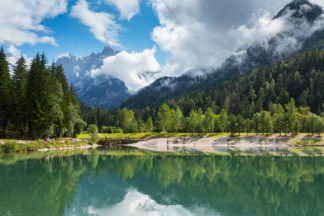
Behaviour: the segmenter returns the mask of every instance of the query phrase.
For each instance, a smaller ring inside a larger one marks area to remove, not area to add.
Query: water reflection
[[[9,164],[0,164],[0,215],[131,215],[321,215],[324,211],[324,157],[275,157],[271,156],[243,157],[192,155],[183,156],[156,154],[152,155],[130,156],[102,151],[93,151],[85,155],[81,154],[69,156],[51,156],[48,161],[44,161],[44,155],[35,155],[30,159],[18,160]]]

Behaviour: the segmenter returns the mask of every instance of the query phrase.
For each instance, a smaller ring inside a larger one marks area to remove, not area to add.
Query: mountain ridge
[[[251,73],[257,67],[261,65],[269,65],[276,61],[286,58],[296,53],[311,49],[324,47],[324,34],[323,25],[316,26],[318,29],[313,32],[310,36],[302,34],[306,27],[311,29],[319,23],[324,25],[323,16],[323,8],[306,0],[294,0],[288,4],[273,17],[273,20],[278,19],[282,19],[290,25],[296,27],[283,31],[266,41],[259,41],[246,48],[241,48],[233,55],[226,59],[220,68],[205,76],[191,77],[185,74],[179,77],[163,77],[157,80],[150,85],[142,89],[136,94],[127,99],[121,106],[133,109],[142,109],[148,106],[156,107],[169,100],[176,100],[185,95],[206,90],[211,89],[227,80],[231,80],[238,76]],[[284,44],[285,39],[295,39],[295,46]],[[171,85],[172,89],[162,85],[167,79]],[[266,49],[264,43],[268,44]],[[285,48],[282,52],[277,52]],[[283,47],[285,45],[288,47]]]
[[[124,82],[123,81],[108,75],[94,78],[91,75],[91,70],[101,67],[105,58],[117,55],[119,52],[108,46],[105,46],[101,52],[97,53],[92,53],[88,56],[82,57],[76,57],[71,54],[66,54],[62,56],[57,59],[56,64],[61,64],[63,67],[68,80],[75,88],[80,99],[84,104],[91,107],[95,105],[99,106],[103,105],[105,108],[110,109],[114,108],[118,106],[130,96],[130,94]]]

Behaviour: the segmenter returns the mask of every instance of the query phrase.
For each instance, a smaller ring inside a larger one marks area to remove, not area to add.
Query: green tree
[[[12,83],[10,77],[9,68],[5,53],[4,52],[3,48],[1,48],[0,51],[0,125],[2,132],[0,135],[0,137],[5,137],[5,135],[9,119],[10,119],[11,113],[11,108],[12,100],[11,96],[12,90]]]
[[[27,70],[26,61],[24,57],[21,57],[16,63],[16,67],[15,67],[12,79],[13,81],[13,103],[12,110],[13,114],[12,117],[13,121],[17,128],[18,134],[18,138],[22,136],[23,136],[23,127],[26,126],[26,117],[25,113],[26,103],[26,97],[25,92],[26,94],[27,76]]]
[[[287,117],[288,123],[287,121],[288,126],[288,130],[292,133],[297,135],[300,129],[300,124],[298,116],[298,110],[296,106],[295,105],[295,101],[292,97],[290,101],[285,107],[287,111]]]
[[[252,120],[253,122],[254,131],[258,134],[261,130],[261,114],[259,113],[255,113],[253,116]]]
[[[228,116],[225,110],[226,109],[222,109],[219,116],[218,121],[219,121],[218,124],[219,128],[221,131],[222,132],[226,132],[228,125]]]
[[[323,118],[314,114],[310,114],[307,119],[306,122],[306,124],[307,132],[312,134],[313,136],[316,132],[319,136],[323,132],[324,126],[324,122]]]
[[[215,122],[216,117],[214,113],[211,108],[208,108],[206,112],[205,111],[205,116],[203,124],[203,126],[207,131],[207,132],[211,133],[214,132]]]
[[[176,133],[177,132],[183,129],[183,114],[180,108],[179,107],[178,105],[176,108],[177,109],[173,111],[171,115],[173,116],[171,117],[173,121],[173,129]]]
[[[92,144],[98,141],[99,138],[98,129],[97,125],[93,124],[92,124],[88,126],[87,131],[88,132],[90,136],[90,140],[89,140],[91,144]]]
[[[244,131],[244,118],[239,114],[237,117],[237,129],[239,133],[240,136],[240,133]]]
[[[231,134],[231,136],[235,136],[236,133],[238,129],[238,125],[237,118],[234,114],[230,114],[228,117],[228,123],[229,121],[228,128]]]
[[[260,130],[263,134],[267,133],[271,133],[272,129],[272,124],[271,113],[267,111],[262,111],[260,114]]]
[[[249,119],[245,119],[244,122],[244,130],[247,134],[248,135],[251,131],[253,127],[253,121]]]
[[[124,131],[129,132],[133,131],[134,129],[134,121],[135,117],[134,116],[134,112],[131,110],[126,109],[128,108],[124,108],[121,113],[120,120],[120,126]]]
[[[38,53],[34,59],[33,59],[29,73],[28,78],[26,93],[27,99],[27,105],[28,127],[30,136],[34,138],[46,135],[47,136],[52,123],[48,114],[51,110],[50,95],[50,85],[49,72],[46,67],[46,60],[44,54],[41,57]]]
[[[149,117],[146,122],[146,130],[151,133],[152,132],[154,128],[153,127],[153,121],[151,117]]]
[[[275,131],[280,133],[280,136],[282,132],[285,131],[286,125],[285,117],[285,113],[284,109],[281,104],[274,104],[272,105],[273,119],[273,126]]]
[[[170,108],[167,104],[163,104],[159,109],[157,116],[156,124],[158,128],[158,130],[163,132],[167,132],[171,129],[172,125],[171,112]]]
[[[196,132],[198,127],[199,121],[198,113],[196,112],[197,111],[191,110],[189,116],[187,118],[187,127],[188,131],[192,133],[192,134]]]

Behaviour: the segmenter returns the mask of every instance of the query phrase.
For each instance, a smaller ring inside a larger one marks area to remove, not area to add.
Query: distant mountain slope
[[[114,50],[108,46],[106,46],[101,53],[93,53],[89,56],[78,58],[70,54],[64,55],[58,58],[56,64],[62,64],[67,78],[70,83],[73,84],[77,91],[79,98],[83,102],[88,106],[98,105],[96,106],[104,105],[104,107],[110,109],[118,106],[127,99],[130,95],[126,86],[124,82],[120,80],[113,77],[107,76],[103,76],[95,78],[95,79],[91,77],[90,70],[98,68],[103,65],[103,60],[107,57],[116,55],[118,52]]]
[[[248,47],[243,47],[225,61],[220,69],[202,76],[194,76],[187,74],[177,77],[164,77],[157,80],[149,86],[142,89],[135,95],[131,97],[121,106],[134,109],[142,109],[148,106],[157,106],[171,99],[176,100],[182,96],[201,91],[214,88],[224,81],[233,79],[238,76],[251,73],[257,67],[261,65],[269,65],[278,60],[286,58],[296,53],[315,48],[324,48],[324,27],[323,12],[322,8],[317,5],[313,4],[306,0],[294,0],[283,8],[272,20],[282,19],[286,23],[287,29],[285,29],[269,39],[258,41]]]
[[[221,108],[225,108],[228,113],[239,114],[249,118],[256,112],[263,110],[267,110],[271,109],[271,104],[278,103],[284,105],[288,103],[290,98],[294,98],[297,106],[309,106],[312,112],[319,114],[323,111],[324,99],[324,50],[314,49],[301,54],[297,54],[286,59],[272,64],[268,66],[260,66],[248,75],[239,76],[232,80],[223,83],[212,89],[191,94],[182,97],[177,101],[167,101],[172,106],[178,105],[187,116],[191,109],[200,109],[205,110],[210,106],[217,114]]]

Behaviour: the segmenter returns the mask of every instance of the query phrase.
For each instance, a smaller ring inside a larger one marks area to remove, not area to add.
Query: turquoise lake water
[[[243,215],[283,215],[287,216],[306,215],[316,216],[324,214],[324,157],[286,157],[262,156],[230,156],[159,154],[125,154],[125,151],[116,151],[91,150],[71,153],[43,153],[27,155],[0,156],[0,215],[44,216],[49,215],[58,216],[81,215],[115,215],[119,216],[128,215],[222,215],[226,216]]]

